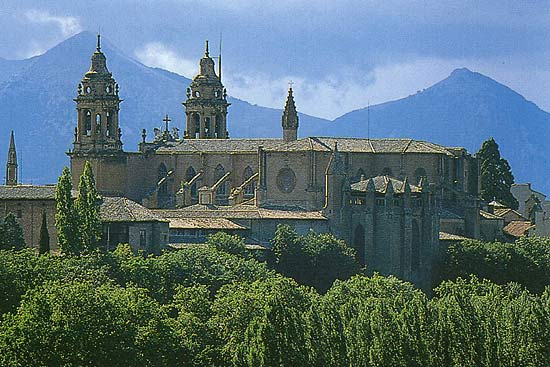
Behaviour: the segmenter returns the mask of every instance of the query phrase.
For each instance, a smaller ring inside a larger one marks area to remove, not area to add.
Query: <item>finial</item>
[[[209,44],[208,40],[206,40],[205,53],[205,57],[209,57]]]
[[[168,114],[166,114],[165,118],[163,120],[165,123],[165,131],[168,132],[169,126],[168,128],[169,122],[172,120],[170,119],[169,118]]]
[[[99,32],[97,35],[97,51],[100,51],[101,49],[101,43],[100,38],[101,36]]]

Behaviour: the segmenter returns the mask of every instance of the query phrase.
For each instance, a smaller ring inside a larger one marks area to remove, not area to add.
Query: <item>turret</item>
[[[105,56],[101,51],[100,35],[98,35],[96,49],[91,58],[91,65],[78,86],[78,96],[74,99],[77,104],[78,120],[74,138],[74,153],[112,152],[122,151],[121,132],[119,126],[119,105],[122,100],[119,97],[119,87],[108,70]]]
[[[18,185],[18,176],[17,172],[18,170],[17,157],[13,131],[11,131],[10,141],[8,153],[7,157],[6,170],[6,174],[5,185]]]
[[[291,86],[288,91],[288,95],[282,117],[283,139],[286,142],[294,141],[297,140],[297,132],[299,121],[294,99],[293,96],[293,90]]]
[[[205,55],[200,61],[200,67],[199,74],[195,76],[187,91],[187,99],[183,104],[186,110],[186,127],[184,138],[211,138],[224,139],[229,137],[227,129],[227,108],[231,104],[227,102],[227,94],[219,76],[216,75],[213,59],[209,55],[208,41],[206,41]]]

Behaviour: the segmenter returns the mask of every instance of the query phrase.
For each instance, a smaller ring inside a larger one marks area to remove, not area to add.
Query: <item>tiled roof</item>
[[[338,142],[338,147],[341,152],[391,153],[423,153],[442,154],[452,156],[452,151],[442,146],[428,142],[409,139],[373,139],[351,138],[319,137],[308,137],[289,142],[285,142],[281,139],[186,139],[176,142],[169,143],[156,149],[157,153],[189,153],[202,152],[255,153],[260,145],[267,151],[320,151],[331,152],[335,142]]]
[[[226,229],[237,230],[247,229],[247,228],[231,221],[225,218],[168,218],[169,222],[169,229],[213,229],[222,230]]]
[[[492,220],[502,220],[504,219],[500,216],[493,214],[490,213],[482,210],[480,210],[480,215],[483,219]]]
[[[503,232],[511,236],[516,237],[520,237],[526,234],[527,230],[534,226],[532,224],[530,221],[512,221],[506,225],[503,229]]]
[[[439,240],[444,241],[461,241],[468,240],[469,238],[462,236],[445,232],[439,232]]]
[[[404,182],[397,179],[386,176],[377,176],[372,178],[363,180],[352,184],[351,187],[352,190],[362,192],[366,192],[370,180],[374,181],[374,185],[376,192],[385,194],[387,188],[388,182],[392,181],[391,182],[395,193],[404,193]],[[417,186],[409,184],[412,192],[421,192],[421,189]]]
[[[166,219],[177,218],[215,218],[238,219],[280,219],[303,220],[328,220],[320,211],[286,210],[280,210],[261,208],[251,205],[221,206],[198,204],[179,209],[153,210],[158,215]]]
[[[508,208],[507,206],[501,203],[494,200],[487,205],[492,206],[495,208]]]
[[[101,204],[100,211],[101,220],[104,222],[151,222],[166,221],[161,217],[160,217],[152,211],[137,203],[129,199],[122,197],[104,197]]]
[[[494,211],[494,213],[496,216],[503,217],[509,214],[512,214],[516,216],[516,218],[521,219],[526,219],[518,212],[517,211],[510,208],[495,208]]]
[[[9,186],[2,185],[0,188],[0,200],[55,200],[55,193],[56,187],[55,185],[47,186],[23,185]]]

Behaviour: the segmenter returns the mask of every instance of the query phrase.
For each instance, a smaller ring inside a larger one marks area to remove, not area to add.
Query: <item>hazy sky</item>
[[[223,36],[224,81],[231,95],[262,105],[282,108],[288,81],[293,79],[298,110],[321,117],[333,118],[351,110],[412,94],[444,78],[456,67],[466,67],[480,72],[508,85],[546,110],[550,110],[550,1],[501,1],[333,0],[285,0],[271,1],[225,0],[171,0],[137,1],[128,0],[50,1],[2,0],[0,7],[2,36],[0,40],[0,57],[11,59],[24,58],[41,53],[66,38],[82,30],[96,31],[101,27],[101,33],[125,53],[148,65],[162,67],[190,77],[196,73],[198,59],[202,56],[205,39],[209,39],[216,55],[221,32]]]

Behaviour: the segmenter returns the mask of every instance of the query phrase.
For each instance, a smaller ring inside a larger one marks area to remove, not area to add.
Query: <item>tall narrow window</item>
[[[215,169],[214,176],[216,182],[220,179],[225,175],[225,171],[224,167],[220,164],[219,163]],[[216,192],[217,195],[222,196],[226,195],[226,182],[223,182],[218,188]]]
[[[91,113],[90,111],[86,111],[85,120],[85,125],[86,135],[89,136],[91,135],[92,125],[92,120]]]
[[[146,231],[145,229],[140,229],[139,235],[140,233],[140,238],[139,243],[140,241],[140,246],[141,248],[145,248],[147,244],[147,240]]]
[[[219,113],[215,118],[215,130],[216,138],[221,138],[223,137],[222,126],[222,117]]]
[[[249,196],[249,197],[254,195],[254,182],[249,182],[244,188],[243,192],[245,196]],[[244,171],[243,176],[243,183],[247,180],[254,174],[250,166],[247,166]]]
[[[166,166],[162,163],[161,163],[158,169],[158,181],[156,181],[160,184],[159,191],[159,195],[166,195],[168,192],[166,177],[168,172]]]
[[[194,134],[192,134],[194,138],[196,138],[200,136],[200,116],[196,113],[195,112],[192,116],[192,118],[194,129]]]
[[[196,172],[192,166],[191,166],[187,169],[185,178],[188,183],[192,178],[196,176]],[[195,183],[194,182],[191,186],[191,195],[192,197],[196,197],[197,195],[197,184]]]
[[[112,135],[113,123],[113,115],[112,111],[107,111],[107,120],[106,133],[105,131],[106,136],[110,136]]]

